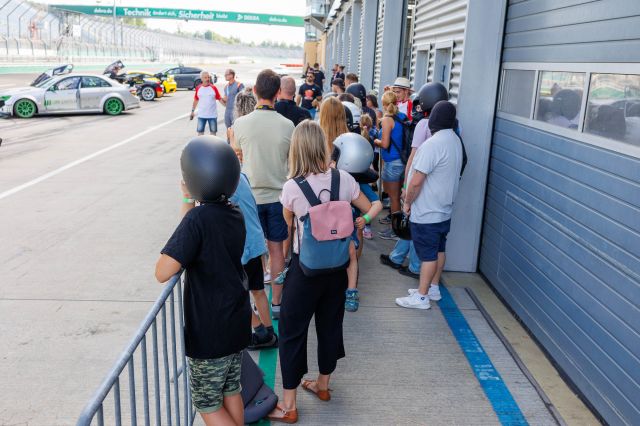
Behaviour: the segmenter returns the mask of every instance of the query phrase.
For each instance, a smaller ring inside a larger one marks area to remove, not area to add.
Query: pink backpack
[[[300,266],[306,276],[313,276],[325,274],[344,269],[349,265],[349,246],[354,228],[351,204],[347,201],[339,201],[340,174],[338,170],[331,168],[331,180],[330,201],[322,203],[305,178],[299,177],[294,179],[298,185],[311,206],[307,215],[299,219],[303,222],[304,233],[301,242],[299,234],[298,239],[300,247]]]

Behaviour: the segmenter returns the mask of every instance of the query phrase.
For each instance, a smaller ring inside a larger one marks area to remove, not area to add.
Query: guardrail
[[[105,418],[109,424],[121,425],[123,416],[129,416],[131,425],[136,426],[138,422],[139,405],[142,407],[141,419],[146,426],[152,424],[159,425],[163,424],[192,426],[195,414],[191,404],[191,396],[186,373],[187,369],[183,330],[184,320],[182,300],[182,285],[181,274],[177,274],[166,283],[163,290],[131,340],[82,412],[76,426],[105,425]],[[148,351],[148,337],[151,333],[151,352]],[[126,380],[128,384],[125,389],[121,389],[121,382]],[[107,408],[108,399],[112,400],[112,410]],[[160,322],[160,342],[158,336],[158,322]],[[136,377],[140,377],[140,381],[136,383]],[[158,361],[161,355],[163,364]],[[137,366],[136,357],[139,361],[139,369]],[[167,321],[167,309],[170,313]]]

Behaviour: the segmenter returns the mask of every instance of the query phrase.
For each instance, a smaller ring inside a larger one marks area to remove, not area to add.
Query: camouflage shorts
[[[211,413],[220,409],[223,404],[223,397],[232,396],[241,393],[241,363],[242,351],[234,354],[219,358],[213,359],[198,359],[188,358],[190,378],[190,385],[193,404],[198,412],[205,413]]]

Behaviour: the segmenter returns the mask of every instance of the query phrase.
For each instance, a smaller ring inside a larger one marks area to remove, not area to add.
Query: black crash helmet
[[[361,105],[366,106],[366,97],[367,93],[365,88],[362,84],[358,83],[351,83],[346,89],[346,93],[353,95],[353,96],[361,101]]]
[[[213,136],[199,136],[190,140],[183,149],[180,161],[183,179],[192,197],[200,202],[207,203],[225,201],[234,194],[239,183],[240,171],[240,163],[233,149],[223,139]]]
[[[403,212],[396,212],[391,214],[391,223],[393,231],[398,237],[404,240],[411,240],[411,234],[409,222],[409,217]]]
[[[421,87],[418,93],[417,97],[418,97],[422,112],[426,113],[430,113],[433,108],[437,102],[442,101],[446,101],[450,98],[447,89],[440,83],[436,82],[432,82],[426,84]]]

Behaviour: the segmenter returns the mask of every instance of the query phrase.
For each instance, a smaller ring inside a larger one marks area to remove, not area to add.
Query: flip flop
[[[330,389],[322,390],[318,389],[317,391],[311,388],[312,384],[317,383],[315,380],[303,380],[301,384],[302,388],[307,391],[317,396],[317,398],[323,401],[329,401],[331,398]]]

